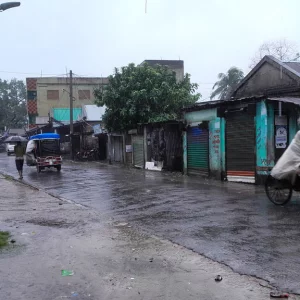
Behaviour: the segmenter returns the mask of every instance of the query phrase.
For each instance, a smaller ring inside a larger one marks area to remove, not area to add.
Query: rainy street
[[[126,222],[138,231],[166,239],[228,266],[238,273],[255,276],[269,281],[272,285],[295,292],[300,294],[299,279],[300,260],[299,256],[300,240],[300,200],[296,194],[291,202],[285,207],[277,207],[267,200],[262,188],[251,185],[224,183],[197,178],[189,178],[179,174],[150,172],[94,162],[84,163],[65,162],[60,174],[55,170],[46,170],[39,174],[34,167],[24,167],[24,181],[32,184],[50,193],[96,210],[103,219],[112,219],[119,222]],[[16,176],[14,157],[7,157],[5,153],[0,153],[0,171]]]

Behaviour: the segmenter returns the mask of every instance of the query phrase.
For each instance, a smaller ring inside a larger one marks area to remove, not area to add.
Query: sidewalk
[[[187,249],[163,240],[138,233],[136,229],[125,223],[115,223],[113,219],[105,220],[95,211],[71,203],[63,202],[46,194],[0,176],[1,203],[0,229],[10,231],[16,243],[0,252],[1,299],[13,300],[28,299],[50,300],[63,299],[191,299],[268,299],[270,291],[266,282],[253,278],[233,273],[229,268],[202,257]],[[68,277],[61,277],[61,269],[72,270],[75,275]],[[223,281],[217,284],[214,279],[217,274],[223,275]],[[291,299],[297,299],[294,295]]]

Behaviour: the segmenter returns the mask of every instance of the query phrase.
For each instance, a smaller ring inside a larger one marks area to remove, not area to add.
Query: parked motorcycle
[[[77,152],[76,155],[76,160],[83,161],[89,161],[98,160],[99,158],[99,153],[98,149],[95,148],[91,150],[86,150]]]

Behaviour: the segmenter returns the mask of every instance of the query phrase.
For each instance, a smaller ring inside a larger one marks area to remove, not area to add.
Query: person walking
[[[19,174],[19,179],[22,179],[23,177],[23,168],[24,162],[25,148],[22,144],[21,142],[17,142],[17,144],[14,149],[15,155],[15,157],[16,167]]]

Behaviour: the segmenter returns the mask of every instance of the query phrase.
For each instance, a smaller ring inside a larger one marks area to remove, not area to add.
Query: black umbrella
[[[6,143],[17,142],[27,142],[27,139],[20,136],[12,136],[8,137],[4,142]]]

